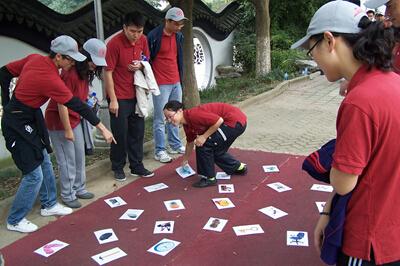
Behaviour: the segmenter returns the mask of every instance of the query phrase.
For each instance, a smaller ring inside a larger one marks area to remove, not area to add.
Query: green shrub
[[[295,63],[295,60],[300,59],[305,59],[306,57],[304,53],[304,51],[296,50],[285,50],[275,49],[277,50],[272,50],[271,55],[271,59],[272,69],[280,70],[280,71],[284,73],[286,72],[290,74],[294,74],[298,72],[299,69],[297,67]]]

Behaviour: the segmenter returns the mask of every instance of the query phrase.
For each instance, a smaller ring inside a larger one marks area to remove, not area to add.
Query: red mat
[[[46,226],[6,247],[1,250],[7,265],[98,265],[90,257],[115,247],[121,248],[128,255],[107,264],[112,265],[299,265],[311,266],[322,264],[313,246],[313,229],[318,217],[315,201],[325,201],[329,194],[310,190],[314,181],[300,169],[304,156],[299,156],[233,149],[232,154],[242,161],[248,163],[249,171],[247,176],[233,176],[231,180],[220,180],[219,183],[231,183],[235,185],[235,194],[218,194],[218,186],[200,189],[192,188],[191,184],[198,179],[194,176],[184,179],[178,177],[174,169],[179,166],[179,161],[175,161],[156,170],[154,178],[146,179],[142,178],[87,206]],[[164,237],[182,243],[164,257],[146,251]],[[67,247],[47,258],[40,256],[32,251],[56,239],[68,243]],[[286,246],[286,231],[308,231],[309,247]],[[256,235],[236,236],[231,227],[248,224],[260,224],[265,233]],[[93,232],[111,227],[120,240],[100,245]],[[210,217],[220,218],[229,220],[222,232],[207,231],[202,229]],[[155,221],[175,221],[174,234],[153,234]],[[290,214],[275,220],[257,210],[268,206],[274,206]],[[211,199],[229,197],[237,207],[229,209],[218,210]],[[128,209],[144,209],[143,214],[135,221],[118,219]],[[168,212],[163,201],[181,199],[186,209]],[[110,208],[103,200],[115,196],[119,196],[128,203],[118,208]],[[290,191],[278,193],[265,185],[273,182],[280,182],[292,188]],[[167,184],[170,188],[150,193],[146,191],[142,187],[161,182]],[[278,165],[281,172],[268,174],[263,172],[262,165]],[[192,157],[191,166],[195,165]]]

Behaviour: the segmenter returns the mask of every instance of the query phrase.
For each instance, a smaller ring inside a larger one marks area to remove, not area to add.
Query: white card
[[[118,247],[114,247],[116,248],[111,249],[93,256],[91,258],[96,261],[99,265],[102,265],[112,261],[118,259],[127,255],[125,252]]]
[[[220,184],[218,185],[219,193],[233,193],[235,192],[234,187],[234,185],[232,184]]]
[[[267,207],[264,208],[260,209],[259,210],[259,211],[270,217],[274,219],[277,219],[282,217],[288,215],[287,213],[275,207],[271,206]]]
[[[308,233],[304,231],[287,231],[287,245],[290,246],[308,246]]]
[[[135,209],[129,209],[118,219],[125,220],[137,220],[139,217],[144,211],[145,210]]]
[[[166,255],[176,247],[180,244],[180,242],[164,238],[164,239],[161,240],[149,249],[146,251],[159,255],[164,256]]]
[[[176,172],[179,173],[177,174],[183,178],[186,178],[195,174],[196,172],[188,165],[184,166],[186,167],[180,167],[176,168]]]
[[[45,257],[48,257],[52,255],[62,249],[69,245],[69,244],[66,243],[58,240],[52,240],[54,241],[50,242],[47,244],[34,251],[36,253]]]
[[[214,198],[212,200],[218,209],[222,209],[231,208],[235,207],[235,206],[232,201],[228,198]]]
[[[311,190],[326,192],[333,192],[333,187],[330,185],[313,184],[311,188]]]
[[[207,223],[206,224],[203,228],[203,229],[208,230],[214,231],[221,232],[225,226],[227,224],[228,220],[218,218],[210,217]]]
[[[276,183],[271,183],[267,185],[269,187],[277,191],[278,192],[282,192],[291,190],[291,188],[279,182],[274,182]]]
[[[112,208],[118,207],[120,206],[128,204],[122,199],[122,198],[118,196],[119,197],[115,197],[103,200]]]
[[[168,211],[171,211],[185,209],[185,208],[181,200],[178,199],[174,200],[164,201],[164,203]]]
[[[231,179],[231,176],[226,174],[225,172],[217,172],[216,175],[216,179],[221,180],[227,180]]]
[[[162,234],[164,233],[169,234],[173,233],[174,227],[174,221],[156,221],[153,233],[156,234]]]
[[[319,214],[321,211],[322,213],[325,206],[326,202],[315,202],[318,209]]]
[[[95,235],[99,243],[99,244],[103,244],[115,241],[119,240],[118,239],[116,235],[113,230],[114,229],[108,228],[110,229],[105,229],[97,231],[94,232]]]
[[[279,169],[277,165],[264,165],[263,168],[264,172],[269,173],[275,173],[279,172]]]
[[[258,234],[264,233],[263,229],[261,227],[259,224],[255,224],[253,225],[245,225],[232,227],[234,231],[237,236],[247,235]]]
[[[160,183],[156,184],[144,187],[144,189],[148,192],[152,192],[168,188],[169,187],[165,184],[163,183]]]

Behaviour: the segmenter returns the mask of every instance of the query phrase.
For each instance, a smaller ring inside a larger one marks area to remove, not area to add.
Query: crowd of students
[[[137,104],[133,72],[143,70],[143,61],[150,61],[161,94],[153,97],[155,113],[153,129],[155,141],[155,159],[166,164],[171,161],[165,141],[165,126],[171,153],[182,153],[182,166],[186,165],[195,146],[197,170],[200,180],[193,187],[208,187],[216,184],[214,163],[228,174],[247,174],[247,165],[232,157],[227,151],[234,141],[246,130],[247,116],[236,107],[223,103],[210,103],[186,110],[182,104],[182,35],[180,31],[186,19],[181,9],[172,7],[166,15],[164,24],[149,33],[149,41],[143,34],[145,19],[139,12],[130,13],[125,16],[122,32],[113,37],[106,47],[99,39],[89,39],[79,51],[76,41],[68,36],[61,36],[51,41],[50,56],[32,55],[8,64],[0,69],[3,111],[2,128],[7,147],[23,176],[7,219],[7,229],[22,232],[34,232],[38,227],[25,218],[31,209],[38,194],[42,205],[41,215],[67,215],[80,206],[78,199],[89,199],[95,195],[85,189],[85,163],[80,122],[81,116],[97,127],[111,146],[110,157],[115,179],[121,181],[127,179],[123,170],[128,156],[131,174],[149,178],[155,174],[143,166],[143,147],[144,119],[134,111]],[[340,244],[335,259],[336,265],[400,265],[400,213],[396,210],[400,197],[400,164],[396,162],[400,156],[400,148],[395,145],[400,129],[400,77],[395,73],[399,60],[397,29],[400,25],[400,0],[368,0],[366,4],[370,9],[386,4],[386,14],[391,24],[369,20],[365,11],[351,1],[329,1],[318,10],[312,18],[305,37],[293,44],[292,48],[305,48],[331,82],[346,79],[345,97],[340,106],[337,117],[337,133],[329,178],[335,195],[350,195],[346,206]],[[93,77],[100,77],[103,68],[112,133],[107,130],[85,102]],[[314,243],[318,253],[330,238],[325,235],[329,222],[335,219],[332,201],[328,200],[315,228]],[[61,198],[66,207],[58,203],[54,176],[48,154],[51,150],[49,132],[60,170]],[[19,77],[13,96],[9,97],[8,86],[12,77]],[[182,145],[178,132],[178,126],[183,126],[186,137],[186,148]],[[45,120],[39,107],[50,99]]]

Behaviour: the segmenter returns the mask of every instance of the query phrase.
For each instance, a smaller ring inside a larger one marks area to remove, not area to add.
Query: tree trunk
[[[185,21],[185,25],[183,29],[184,40],[183,49],[183,75],[182,79],[183,83],[183,102],[186,108],[190,108],[196,106],[200,104],[200,99],[195,73],[193,59],[194,50],[193,41],[193,28],[192,19],[194,0],[171,0],[169,1],[172,6],[179,6],[183,10],[185,17],[189,19],[188,21]]]
[[[270,34],[270,25],[269,4],[269,0],[253,0],[252,2],[256,8],[256,77],[264,76],[271,71],[271,57]]]

